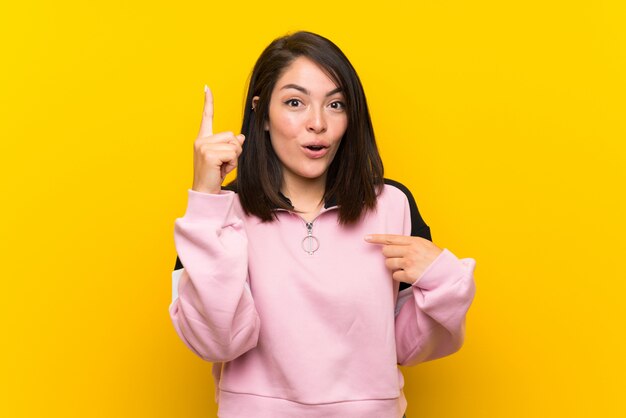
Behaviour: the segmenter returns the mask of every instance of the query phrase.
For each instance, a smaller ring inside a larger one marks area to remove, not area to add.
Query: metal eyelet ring
[[[313,255],[315,251],[319,250],[319,242],[317,238],[311,235],[307,235],[309,236],[304,237],[302,241],[302,249],[310,255]]]

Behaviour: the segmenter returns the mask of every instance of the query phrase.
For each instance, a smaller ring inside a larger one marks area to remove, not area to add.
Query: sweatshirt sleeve
[[[188,207],[183,217],[176,219],[174,233],[176,250],[180,261],[177,292],[169,310],[176,331],[185,344],[200,357],[211,362],[229,362],[257,345],[260,323],[248,282],[247,241],[243,222],[236,214],[233,208],[236,194],[227,190],[215,195],[188,190]]]
[[[473,300],[475,289],[473,275],[475,260],[470,258],[458,259],[449,249],[444,249],[412,286],[401,282],[396,305],[395,333],[398,364],[408,366],[439,358],[456,352],[463,345],[466,314]],[[403,184],[387,179],[386,183],[400,189],[406,197],[404,216],[404,234],[431,240],[430,229],[422,218],[411,192]]]
[[[475,262],[472,258],[458,259],[449,249],[444,249],[416,282],[409,288],[402,291],[398,299],[403,302],[396,317],[395,326],[398,364],[408,366],[439,358],[456,352],[463,345],[466,314],[473,299],[475,291],[473,276]]]

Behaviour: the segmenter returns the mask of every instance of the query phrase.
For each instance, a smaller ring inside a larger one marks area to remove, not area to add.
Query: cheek
[[[274,137],[284,137],[288,139],[297,135],[299,125],[297,120],[296,115],[288,115],[278,115],[271,118],[272,122],[267,124],[269,128],[270,133],[274,139]]]
[[[336,129],[336,135],[341,138],[345,133],[347,129],[348,125],[348,121],[347,116],[343,116],[345,117],[339,119],[335,125]]]

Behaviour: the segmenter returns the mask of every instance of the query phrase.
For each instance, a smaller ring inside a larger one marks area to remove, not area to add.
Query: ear
[[[252,100],[252,110],[255,111],[256,111],[258,104],[259,100],[259,96],[254,96]],[[269,126],[267,122],[267,120],[264,124],[264,127],[265,131],[269,131]]]

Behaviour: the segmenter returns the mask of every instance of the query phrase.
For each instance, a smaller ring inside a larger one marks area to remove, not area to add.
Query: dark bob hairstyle
[[[375,209],[377,196],[383,184],[383,165],[376,144],[372,125],[364,92],[359,77],[348,59],[338,47],[328,39],[313,33],[301,31],[274,40],[262,53],[256,63],[250,78],[245,105],[243,123],[241,131],[246,137],[238,162],[237,179],[228,187],[237,190],[245,214],[258,216],[263,221],[275,220],[275,209],[293,209],[280,193],[283,178],[281,163],[272,147],[268,132],[263,128],[268,118],[270,97],[278,79],[296,58],[303,56],[318,64],[342,90],[345,97],[348,125],[336,154],[328,169],[324,199],[326,203],[332,202],[338,205],[340,223],[346,225],[355,223],[365,211]],[[253,99],[256,95],[259,99],[253,111]]]

